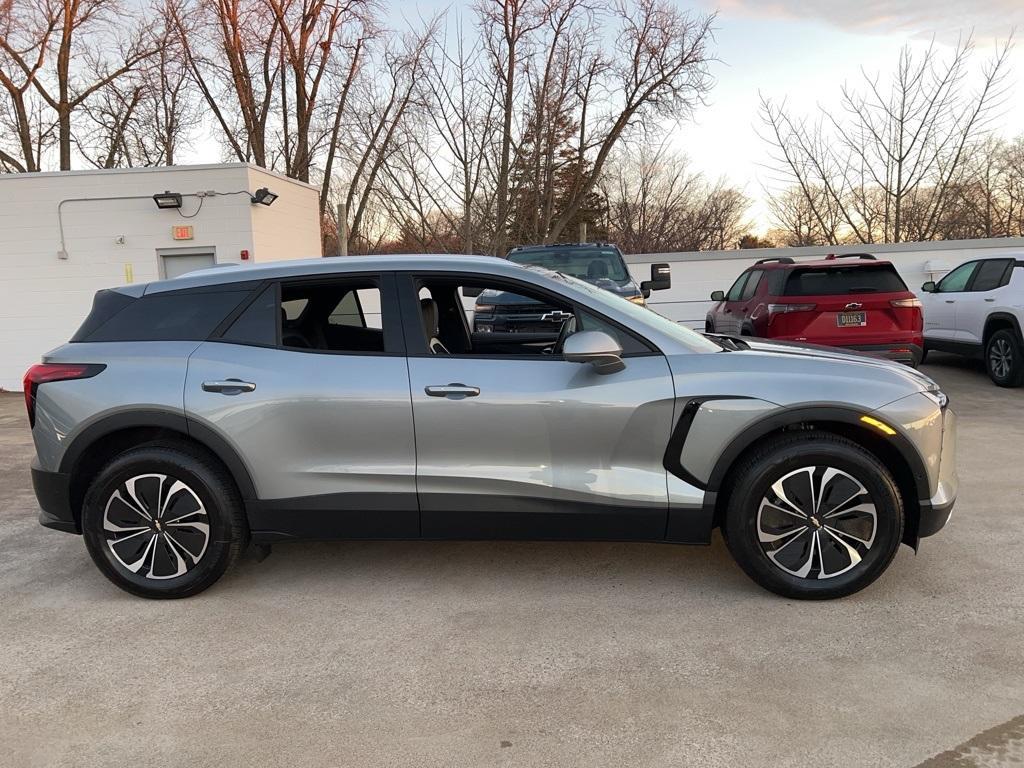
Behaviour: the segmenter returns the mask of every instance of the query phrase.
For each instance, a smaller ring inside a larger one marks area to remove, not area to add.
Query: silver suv
[[[955,417],[935,383],[908,367],[822,349],[702,336],[582,280],[494,258],[408,256],[317,260],[203,271],[166,281],[101,291],[76,336],[26,373],[25,392],[37,455],[32,471],[43,526],[82,534],[93,561],[113,583],[139,596],[164,598],[192,595],[212,585],[251,540],[259,544],[296,539],[587,539],[706,543],[718,526],[738,564],[761,586],[792,598],[836,598],[864,588],[886,569],[901,542],[913,546],[945,525],[956,497]],[[474,297],[487,290],[515,294],[563,313],[552,332],[473,332]]]

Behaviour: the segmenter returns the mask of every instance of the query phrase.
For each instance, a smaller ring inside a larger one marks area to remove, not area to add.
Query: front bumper
[[[70,497],[70,476],[62,473],[46,471],[33,464],[31,471],[33,488],[40,507],[39,522],[46,527],[71,533],[80,533],[80,527],[73,512]]]

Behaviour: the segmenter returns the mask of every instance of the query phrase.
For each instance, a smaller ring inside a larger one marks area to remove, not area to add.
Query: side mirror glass
[[[592,365],[596,373],[604,375],[621,371],[625,368],[625,364],[621,358],[622,349],[616,340],[603,331],[580,331],[569,335],[566,339],[562,348],[562,353],[565,360],[578,363],[588,363]]]
[[[670,289],[671,285],[671,273],[670,264],[666,263],[656,263],[651,265],[651,276],[650,280],[641,282],[640,287],[646,298],[651,291]]]
[[[723,301],[725,298],[725,293],[721,290],[716,290],[711,293],[710,299],[714,301],[719,302]]]
[[[922,285],[921,290],[925,292],[931,293],[936,292],[936,283],[933,281],[927,281]]]

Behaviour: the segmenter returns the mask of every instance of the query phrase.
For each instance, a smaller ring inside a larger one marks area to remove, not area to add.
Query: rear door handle
[[[477,387],[469,386],[459,383],[453,383],[446,385],[434,385],[425,387],[425,392],[428,396],[437,397],[449,397],[453,399],[461,399],[467,397],[474,397],[480,395],[480,389]]]
[[[983,300],[986,302],[994,302],[995,300],[995,298],[990,297]]]
[[[949,304],[953,304],[956,302],[953,300],[946,300],[945,303]]]
[[[202,389],[207,392],[215,392],[227,395],[234,395],[246,392],[250,392],[254,391],[256,387],[255,383],[243,381],[238,379],[225,379],[227,380],[207,381],[202,383]]]

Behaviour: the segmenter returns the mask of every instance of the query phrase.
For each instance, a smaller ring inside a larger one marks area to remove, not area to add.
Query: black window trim
[[[641,334],[588,305],[536,284],[493,274],[428,269],[414,271],[406,270],[395,272],[397,288],[405,333],[407,354],[408,358],[439,358],[427,349],[417,297],[418,293],[417,280],[426,277],[459,280],[471,282],[492,281],[499,285],[541,294],[556,303],[569,304],[573,307],[574,314],[581,308],[630,336],[649,348],[648,352],[623,353],[623,359],[657,356],[663,356],[661,350],[652,342]],[[462,360],[483,359],[546,361],[564,362],[564,357],[547,354],[490,354],[454,353],[443,357],[448,357]]]

